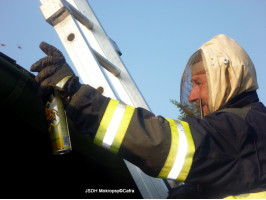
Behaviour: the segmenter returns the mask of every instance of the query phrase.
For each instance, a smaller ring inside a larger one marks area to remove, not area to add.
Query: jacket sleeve
[[[67,107],[67,113],[73,120],[77,128],[81,133],[88,134],[93,138],[94,143],[110,151],[119,155],[137,166],[150,176],[171,179],[177,181],[203,185],[207,188],[212,188],[231,191],[242,193],[246,189],[256,182],[259,176],[258,164],[256,150],[256,137],[245,120],[235,114],[219,112],[213,113],[201,119],[195,118],[185,118],[184,121],[178,120],[174,120],[155,115],[147,110],[130,106],[116,100],[104,97],[94,89],[87,85],[83,85],[74,96]]]
[[[84,134],[89,134],[93,139],[95,144],[107,149],[114,153],[118,154],[127,160],[139,167],[150,176],[171,179],[179,181],[185,181],[191,168],[195,147],[188,123],[184,121],[176,121],[157,116],[145,109],[141,108],[135,108],[113,99],[107,98],[98,93],[98,91],[87,85],[83,85],[77,93],[73,97],[66,109],[68,115],[74,122],[77,129]]]

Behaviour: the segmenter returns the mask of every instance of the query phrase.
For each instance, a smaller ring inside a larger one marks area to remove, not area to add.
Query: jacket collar
[[[256,91],[253,91],[249,92],[245,92],[232,99],[219,109],[230,108],[241,108],[249,105],[250,104],[254,103],[259,102],[259,99]]]

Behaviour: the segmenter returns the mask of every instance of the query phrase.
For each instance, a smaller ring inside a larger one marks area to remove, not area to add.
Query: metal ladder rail
[[[83,0],[74,0],[67,2],[63,0],[41,0],[42,6],[40,7],[46,21],[52,25],[56,31],[67,51],[83,82],[91,85],[96,88],[104,88],[103,94],[112,98],[121,100],[128,104],[135,106],[140,106],[148,109],[147,105],[121,60],[115,50],[113,45],[105,33],[87,2]],[[144,198],[166,198],[167,194],[167,189],[165,183],[160,179],[153,178],[145,174],[137,167],[126,161],[125,162],[131,174],[143,197]],[[102,69],[100,65],[105,65],[110,67],[108,71]]]
[[[77,10],[81,10],[82,14],[88,18],[92,22],[94,27],[91,31],[87,29],[83,26],[81,26],[82,31],[87,34],[85,35],[93,48],[100,53],[121,70],[121,75],[118,80],[121,84],[126,92],[125,96],[129,96],[135,107],[140,106],[149,109],[147,104],[138,89],[136,85],[131,77],[119,55],[117,53],[110,39],[105,32],[93,11],[89,5],[86,0],[69,0],[67,1],[73,3],[73,5],[76,6]],[[116,82],[115,81],[113,76],[107,76]],[[118,89],[120,93],[122,89]],[[92,36],[94,37],[89,37]]]

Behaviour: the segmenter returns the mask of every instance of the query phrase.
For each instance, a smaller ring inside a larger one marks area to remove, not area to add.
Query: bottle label
[[[47,101],[45,110],[46,118],[48,122],[48,129],[50,137],[52,148],[53,154],[63,154],[72,150],[71,145],[68,127],[67,121],[62,101],[60,96],[56,90],[48,101]]]

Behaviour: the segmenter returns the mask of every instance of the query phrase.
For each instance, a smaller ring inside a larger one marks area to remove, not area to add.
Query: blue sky
[[[176,119],[178,114],[176,107],[170,103],[170,99],[179,100],[179,90],[181,77],[187,61],[191,55],[203,44],[218,34],[225,34],[233,38],[243,46],[253,61],[256,67],[259,86],[258,94],[262,102],[266,104],[266,68],[264,60],[266,56],[266,0],[261,0],[137,0],[87,0],[109,36],[117,43],[123,54],[122,59],[154,114]],[[40,1],[36,0],[0,0],[0,6],[1,10],[0,15],[1,22],[0,43],[7,46],[0,46],[0,51],[15,59],[19,64],[27,69],[44,55],[39,49],[38,45],[41,41],[45,41],[59,48],[65,55],[69,64],[73,66],[65,51],[63,46],[53,27],[46,23],[39,9]]]

